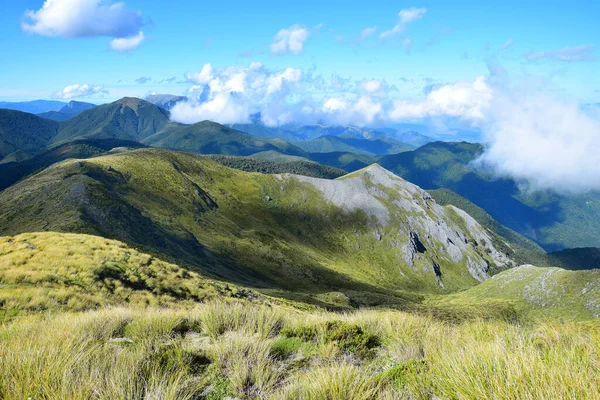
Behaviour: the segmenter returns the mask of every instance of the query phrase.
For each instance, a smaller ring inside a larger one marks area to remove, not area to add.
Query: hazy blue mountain
[[[167,94],[150,94],[143,99],[166,110],[171,110],[177,103],[188,100],[188,98],[184,96],[180,96]]]
[[[65,121],[74,117],[78,115],[82,112],[90,109],[96,107],[96,104],[74,101],[72,101],[63,107],[58,111],[50,111],[43,113],[37,114],[38,116],[56,121]]]
[[[2,108],[37,114],[50,111],[58,111],[66,105],[67,103],[59,101],[39,100],[34,101],[20,102],[0,102],[0,108]]]

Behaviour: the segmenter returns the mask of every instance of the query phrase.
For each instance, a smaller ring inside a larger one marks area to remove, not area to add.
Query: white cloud
[[[271,52],[276,55],[291,54],[297,55],[302,53],[303,51],[304,42],[309,38],[309,32],[306,28],[299,25],[294,25],[286,29],[281,29],[274,38],[272,43],[270,46]]]
[[[216,121],[223,124],[242,123],[249,122],[249,118],[251,111],[249,104],[242,99],[227,93],[220,92],[215,94],[209,101],[199,103],[197,102],[183,102],[177,103],[171,111],[172,117],[175,121],[187,124],[190,124],[205,120]]]
[[[211,64],[207,62],[202,68],[200,72],[194,73],[187,73],[185,78],[196,83],[201,84],[206,84],[213,80],[213,68]]]
[[[346,110],[349,106],[347,102],[342,99],[338,98],[330,98],[324,103],[322,108],[324,112],[331,114]]]
[[[428,94],[425,100],[418,102],[411,102],[404,100],[397,100],[393,102],[393,106],[389,112],[389,116],[392,120],[397,121],[408,119],[414,119],[438,116],[446,116],[457,117],[475,123],[483,120],[485,111],[488,108],[493,96],[493,89],[488,85],[486,76],[479,76],[473,83],[467,82],[459,82],[452,84],[434,87]]]
[[[408,24],[416,21],[420,19],[424,16],[427,11],[427,8],[421,8],[411,7],[413,8],[405,9],[401,10],[398,15],[402,24]]]
[[[67,100],[76,98],[87,97],[94,95],[98,95],[102,96],[110,92],[102,86],[98,85],[80,84],[75,84],[67,86],[59,92],[55,93],[52,97],[56,99],[62,99]]]
[[[513,46],[514,43],[512,39],[508,39],[503,45],[501,48],[503,50],[505,50]]]
[[[137,48],[145,40],[145,36],[141,30],[137,35],[131,37],[125,38],[116,38],[110,41],[110,45],[111,49],[118,52],[131,52]]]
[[[382,86],[381,81],[375,80],[367,80],[369,81],[364,81],[361,85],[362,89],[368,92],[377,92]]]
[[[427,11],[427,8],[419,8],[414,7],[410,8],[401,10],[398,14],[399,19],[397,24],[390,30],[385,31],[380,34],[380,39],[389,39],[397,34],[401,33],[405,30],[407,25],[419,20],[424,16]]]
[[[566,47],[556,50],[537,52],[530,52],[525,54],[525,58],[530,61],[537,61],[546,59],[567,62],[573,62],[592,61],[597,58],[593,55],[594,46],[590,44],[588,45],[582,45],[574,47]]]
[[[362,95],[356,101],[352,103],[339,98],[330,98],[322,105],[322,110],[326,115],[327,122],[339,125],[357,125],[361,126],[370,125],[383,119],[384,115],[382,104],[373,100],[370,96]]]
[[[46,0],[39,10],[26,10],[24,22],[20,25],[25,32],[51,37],[74,38],[104,36],[114,38],[110,47],[119,51],[130,51],[137,47],[143,40],[143,34],[140,30],[144,24],[140,12],[127,9],[123,2],[115,2],[108,0]]]
[[[362,30],[358,37],[358,41],[363,41],[367,39],[369,37],[375,34],[377,30],[377,27],[375,26],[364,29],[363,32]]]
[[[590,190],[600,190],[600,164],[597,159],[600,152],[600,113],[595,115],[583,112],[579,105],[565,101],[545,92],[528,90],[523,93],[497,93],[490,110],[484,130],[487,145],[486,150],[478,162],[494,169],[499,175],[511,177],[526,183],[533,189],[550,189],[560,192],[582,192]]]
[[[252,62],[249,66],[249,68],[253,70],[262,68],[263,66],[263,64],[259,62]]]
[[[269,95],[280,91],[284,82],[295,82],[299,81],[302,75],[302,71],[299,69],[292,68],[288,68],[282,72],[278,74],[273,75],[268,78],[268,84],[266,94]]]

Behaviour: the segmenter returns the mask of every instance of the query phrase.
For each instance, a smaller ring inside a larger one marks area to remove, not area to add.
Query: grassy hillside
[[[232,286],[227,290],[223,284],[203,278],[198,273],[161,260],[132,248],[123,243],[95,236],[57,233],[28,233],[10,237],[0,237],[0,320],[22,313],[46,311],[79,311],[114,305],[162,306],[175,305],[190,305],[203,300],[227,297],[240,292]]]
[[[475,320],[450,324],[426,317],[391,311],[362,311],[350,314],[308,313],[286,308],[263,306],[246,302],[203,304],[192,310],[142,310],[127,308],[106,309],[82,314],[65,314],[23,318],[0,327],[0,397],[10,399],[38,398],[51,399],[163,399],[167,400],[244,398],[253,399],[316,399],[347,400],[396,399],[596,399],[600,388],[600,369],[595,355],[600,352],[600,334],[597,325],[543,323],[535,326],[498,321]]]
[[[144,139],[143,143],[156,147],[185,151],[202,154],[218,154],[246,156],[259,152],[271,150],[293,155],[303,155],[302,150],[280,139],[260,139],[210,121],[204,121],[191,125],[178,125]]]
[[[0,192],[0,234],[13,235],[25,232],[48,231],[83,233],[113,238],[142,248],[165,259],[198,268],[208,275],[259,288],[266,293],[320,303],[373,304],[393,303],[400,305],[420,302],[422,293],[440,293],[471,287],[494,270],[509,266],[509,261],[495,249],[483,228],[460,210],[437,206],[424,192],[377,166],[333,181],[297,176],[277,176],[248,173],[227,168],[198,156],[161,150],[136,150],[125,153],[63,162]]]
[[[483,209],[501,224],[533,240],[548,251],[577,247],[600,247],[600,194],[594,193],[575,195],[560,195],[548,191],[536,192],[522,190],[516,182],[510,179],[498,178],[486,172],[473,168],[470,164],[484,149],[478,144],[437,142],[428,144],[414,151],[382,157],[380,161],[381,165],[408,180],[426,189],[447,188],[472,202]]]
[[[58,123],[30,114],[18,111],[4,109],[0,109],[0,161],[11,154],[20,151],[28,151],[35,152],[46,147],[54,138],[58,132]]]
[[[282,174],[286,173],[326,179],[334,179],[347,174],[343,170],[319,164],[314,162],[306,161],[274,162],[254,158],[254,154],[252,157],[241,157],[218,155],[210,155],[206,157],[223,165],[232,168],[248,172],[258,172],[268,174]]]
[[[323,153],[342,152],[375,155],[395,154],[415,149],[413,146],[406,144],[387,138],[367,139],[349,137],[323,136],[315,139],[304,141],[294,142],[295,145],[310,153]]]
[[[583,271],[571,271],[558,268],[542,268],[529,265],[525,265],[500,273],[484,283],[459,294],[444,297],[443,302],[447,304],[462,305],[495,299],[505,301],[513,305],[518,312],[524,315],[528,314],[548,319],[557,319],[568,320],[577,319],[590,320],[600,317],[600,269]]]
[[[55,163],[71,158],[89,158],[119,147],[135,148],[146,147],[137,142],[114,139],[84,139],[71,142],[58,146],[36,156],[34,156],[24,161],[0,164],[0,191],[33,173],[41,170]]]

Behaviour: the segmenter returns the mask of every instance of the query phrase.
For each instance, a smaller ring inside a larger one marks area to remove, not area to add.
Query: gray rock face
[[[463,211],[452,206],[444,207],[437,204],[427,192],[395,175],[376,164],[369,167],[335,180],[328,180],[298,176],[292,176],[296,180],[310,185],[318,190],[325,199],[349,213],[361,211],[371,217],[375,226],[371,227],[373,240],[381,242],[390,235],[390,247],[398,253],[399,260],[415,271],[418,263],[420,270],[438,278],[440,286],[444,271],[443,265],[454,264],[462,264],[466,273],[479,282],[487,280],[490,263],[502,268],[512,262],[503,254],[496,250],[488,233],[471,217]],[[285,175],[282,179],[291,178]]]

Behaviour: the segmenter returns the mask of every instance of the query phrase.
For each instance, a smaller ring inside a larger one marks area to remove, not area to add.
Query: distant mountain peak
[[[158,94],[154,93],[145,97],[145,100],[164,109],[169,110],[173,108],[176,104],[180,102],[187,101],[188,97],[169,94]]]

